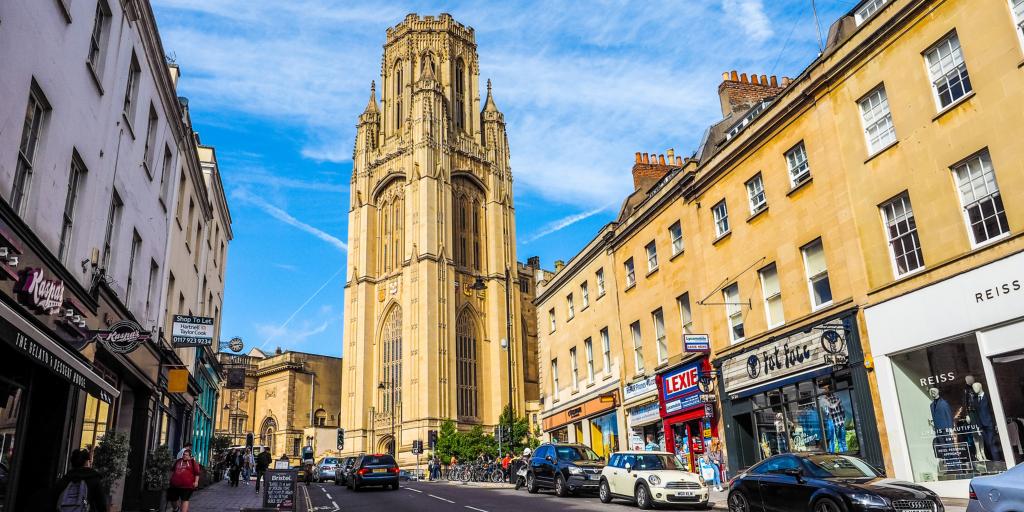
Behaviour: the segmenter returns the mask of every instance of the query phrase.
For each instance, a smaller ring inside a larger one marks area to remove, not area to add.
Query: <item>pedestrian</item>
[[[255,489],[257,493],[259,493],[261,480],[264,480],[265,474],[271,462],[271,458],[269,450],[264,449],[256,456],[255,461],[256,480]]]
[[[509,451],[501,461],[501,465],[503,473],[503,481],[510,481],[510,475],[509,471],[512,458]]]
[[[717,437],[712,439],[708,454],[715,469],[715,474],[714,483],[716,491],[723,491],[721,484],[722,484],[724,471],[723,468],[723,457],[720,440]]]
[[[243,458],[241,471],[242,479],[247,487],[253,470],[253,460],[251,450],[247,447],[243,453]]]
[[[71,451],[70,460],[71,469],[63,477],[59,479],[55,487],[57,510],[61,512],[107,512],[107,496],[101,484],[102,475],[91,467],[91,454],[89,450],[81,449]]]
[[[175,511],[188,512],[191,495],[198,486],[201,471],[199,465],[192,457],[191,445],[186,445],[182,453],[182,457],[176,460],[173,466],[170,481],[170,486],[167,491],[167,501],[171,503]]]
[[[230,486],[234,488],[238,486],[242,463],[242,458],[241,453],[237,450],[232,450],[229,455],[229,466]]]
[[[646,437],[646,444],[644,450],[647,451],[657,451],[660,449],[660,445],[656,442],[654,434],[648,434]]]

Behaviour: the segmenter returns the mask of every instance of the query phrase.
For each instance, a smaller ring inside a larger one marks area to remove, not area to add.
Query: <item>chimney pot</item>
[[[743,83],[748,83],[748,78],[746,73],[741,73],[740,76],[740,81]]]
[[[641,154],[640,152],[636,152],[635,155],[635,161],[636,163],[640,163],[641,161]]]
[[[752,74],[750,78],[751,79],[751,83],[755,85],[759,84],[759,80],[758,75],[754,74]]]
[[[777,76],[774,75],[770,77],[770,85],[773,87],[778,87],[778,85]]]
[[[732,70],[731,73],[731,81],[739,81],[739,76],[736,70]]]
[[[789,85],[790,81],[789,77],[783,77],[782,80],[782,87],[785,87]]]
[[[730,76],[729,72],[723,72],[722,75],[722,80],[724,81],[728,81]]]
[[[678,166],[682,166],[683,165],[683,161],[682,157],[678,156],[675,157],[676,161],[676,165]]]
[[[767,75],[762,74],[760,80],[761,84],[767,86],[768,84],[768,79]]]
[[[647,164],[650,163],[649,156],[649,154],[647,153],[643,153],[643,163]]]
[[[658,155],[658,161],[659,165],[666,165],[665,158],[665,156],[663,155]]]
[[[667,160],[668,160],[670,164],[674,159],[674,148],[669,148],[666,153]]]

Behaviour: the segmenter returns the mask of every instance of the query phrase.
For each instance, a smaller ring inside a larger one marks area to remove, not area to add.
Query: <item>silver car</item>
[[[339,463],[339,459],[334,457],[324,457],[316,466],[315,473],[316,481],[321,482],[327,480],[333,480],[335,477],[335,470]]]
[[[970,492],[967,512],[1016,512],[1024,510],[1024,464],[1018,464],[1004,473],[993,476],[976,477],[970,481]]]

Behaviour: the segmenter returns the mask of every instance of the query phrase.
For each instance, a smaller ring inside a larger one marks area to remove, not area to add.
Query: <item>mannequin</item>
[[[977,398],[977,423],[980,427],[986,455],[989,460],[1002,462],[1003,458],[998,436],[995,429],[996,425],[991,399],[983,389],[983,385],[979,382],[974,382],[972,388]]]
[[[847,451],[846,430],[846,415],[845,410],[840,399],[832,390],[831,383],[823,383],[822,388],[823,393],[821,408],[823,417],[825,421],[826,447],[826,451],[832,453],[843,453]]]
[[[954,442],[955,438],[952,434],[954,425],[954,419],[950,404],[941,396],[937,388],[932,387],[928,389],[928,394],[932,401],[930,405],[931,414],[932,418],[929,422],[933,428],[934,432],[933,447],[936,457],[944,460],[945,471],[957,471],[959,468],[959,463],[955,460],[948,458],[952,454],[948,450],[941,453],[946,454],[946,458],[941,457],[937,446],[944,445],[948,445]]]
[[[960,429],[962,441],[966,443],[968,448],[971,460],[979,461],[984,459],[981,437],[974,434],[978,431],[977,420],[977,396],[973,388],[976,380],[971,374],[964,377],[965,386],[963,393],[963,399],[955,417],[957,421],[957,426],[962,428]]]

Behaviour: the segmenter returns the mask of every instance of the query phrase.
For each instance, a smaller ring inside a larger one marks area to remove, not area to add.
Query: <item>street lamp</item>
[[[397,406],[395,393],[396,389],[393,380],[386,385],[387,380],[385,374],[385,381],[378,382],[378,390],[382,392],[389,387],[390,391],[390,407],[388,410],[391,416],[391,454],[393,457],[397,455],[397,441],[395,427],[395,419]]]
[[[511,347],[512,339],[512,305],[511,276],[510,268],[506,267],[504,277],[504,286],[506,294],[506,337],[503,346],[507,351],[508,379],[508,404],[512,413],[514,414],[513,388],[512,359],[512,351]],[[473,284],[468,287],[472,290],[482,290],[486,289],[486,284],[481,276],[477,276]]]

